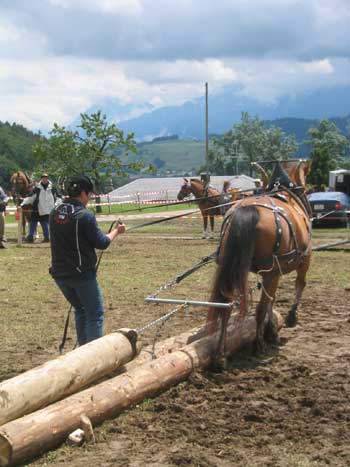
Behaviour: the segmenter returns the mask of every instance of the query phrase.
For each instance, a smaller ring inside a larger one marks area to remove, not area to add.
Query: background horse
[[[229,210],[224,220],[222,237],[220,244],[217,269],[211,297],[212,302],[232,302],[233,298],[239,299],[240,305],[239,319],[243,318],[248,310],[248,275],[250,271],[260,274],[262,281],[262,290],[260,300],[256,307],[256,351],[264,350],[264,339],[279,340],[273,319],[273,305],[278,284],[281,275],[293,271],[297,273],[295,285],[296,289],[295,300],[288,314],[286,324],[293,327],[297,322],[297,312],[303,290],[306,284],[305,277],[310,264],[311,248],[310,239],[311,229],[307,199],[305,195],[305,177],[309,170],[309,164],[304,161],[277,163],[275,172],[269,185],[277,187],[270,193],[265,193],[241,200]],[[226,327],[231,311],[212,308],[208,311],[207,324],[209,333],[216,331],[219,315],[222,323],[219,345],[219,351],[225,357],[225,345]],[[266,326],[264,320],[268,316]]]
[[[221,204],[221,196],[218,190],[210,186],[205,187],[203,182],[201,180],[192,178],[189,180],[184,177],[184,182],[177,196],[177,200],[182,200],[192,194],[198,199],[198,203],[203,219],[203,234],[202,238],[208,238],[208,218],[210,219],[210,223],[211,231],[209,235],[209,238],[214,238],[214,220],[216,215],[220,215],[220,208],[215,207]]]
[[[22,202],[24,198],[30,194],[33,187],[30,179],[23,171],[18,171],[13,173],[10,180],[12,187],[12,196],[15,204],[18,208]],[[22,208],[22,234],[24,239],[26,235],[26,222],[30,223],[32,206],[31,205],[27,205]]]

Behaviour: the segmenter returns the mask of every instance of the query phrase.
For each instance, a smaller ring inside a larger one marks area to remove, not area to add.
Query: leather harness
[[[275,272],[283,273],[280,262],[287,262],[288,264],[301,261],[308,253],[310,247],[311,233],[311,224],[307,224],[309,235],[309,239],[307,247],[302,251],[299,247],[295,230],[293,224],[288,215],[283,207],[279,206],[275,203],[275,198],[282,200],[280,201],[288,202],[287,198],[282,191],[286,192],[295,200],[305,213],[307,209],[300,197],[294,193],[288,188],[278,184],[271,192],[256,196],[258,198],[262,197],[267,198],[270,204],[257,201],[248,204],[251,206],[259,207],[273,211],[276,228],[276,238],[273,250],[272,257],[259,262],[259,265],[254,264],[253,258],[253,270],[256,272],[262,272],[264,268],[268,268],[272,271],[276,262],[277,268]],[[293,244],[292,249],[288,252],[283,254],[279,253],[281,245],[283,232],[282,225],[282,218],[285,220],[288,226]],[[232,220],[232,217],[235,211],[233,211],[230,215],[225,218],[223,224],[221,231],[221,240]],[[239,206],[245,200],[240,200],[238,203]],[[218,256],[220,251],[221,242],[218,251]]]

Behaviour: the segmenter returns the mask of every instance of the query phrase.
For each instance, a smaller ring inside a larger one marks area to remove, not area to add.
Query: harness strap
[[[269,267],[273,268],[274,264],[277,263],[277,268],[274,272],[282,274],[283,272],[280,262],[287,262],[288,264],[294,261],[302,260],[302,258],[306,256],[310,247],[310,240],[304,251],[300,250],[297,239],[296,233],[292,222],[283,208],[276,205],[273,199],[273,195],[271,196],[265,194],[271,204],[267,204],[260,202],[254,202],[249,205],[251,205],[268,209],[274,213],[275,222],[276,224],[276,240],[274,245],[272,258],[268,258],[259,263],[259,267],[254,265],[254,259],[253,261],[254,269],[258,271],[265,267]],[[282,228],[281,217],[285,220],[288,226],[292,241],[295,247],[288,252],[283,254],[278,254],[281,244],[283,231]],[[226,231],[232,220],[234,210],[230,215],[224,218],[221,229],[220,235],[222,239]],[[217,256],[219,257],[221,242],[221,240],[217,251]],[[240,200],[237,204],[238,207],[244,200]]]

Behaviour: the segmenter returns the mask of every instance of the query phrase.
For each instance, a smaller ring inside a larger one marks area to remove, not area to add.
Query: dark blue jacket
[[[97,258],[95,248],[103,250],[109,246],[110,240],[98,227],[94,214],[83,206],[77,199],[68,199],[53,209],[49,219],[52,260],[50,271],[53,278],[68,277],[83,277],[86,272],[95,271]]]

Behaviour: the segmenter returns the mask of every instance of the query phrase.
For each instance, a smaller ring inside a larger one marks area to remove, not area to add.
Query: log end
[[[12,446],[10,442],[4,434],[5,433],[1,433],[0,436],[0,467],[5,467],[9,465],[10,465],[13,451]]]

